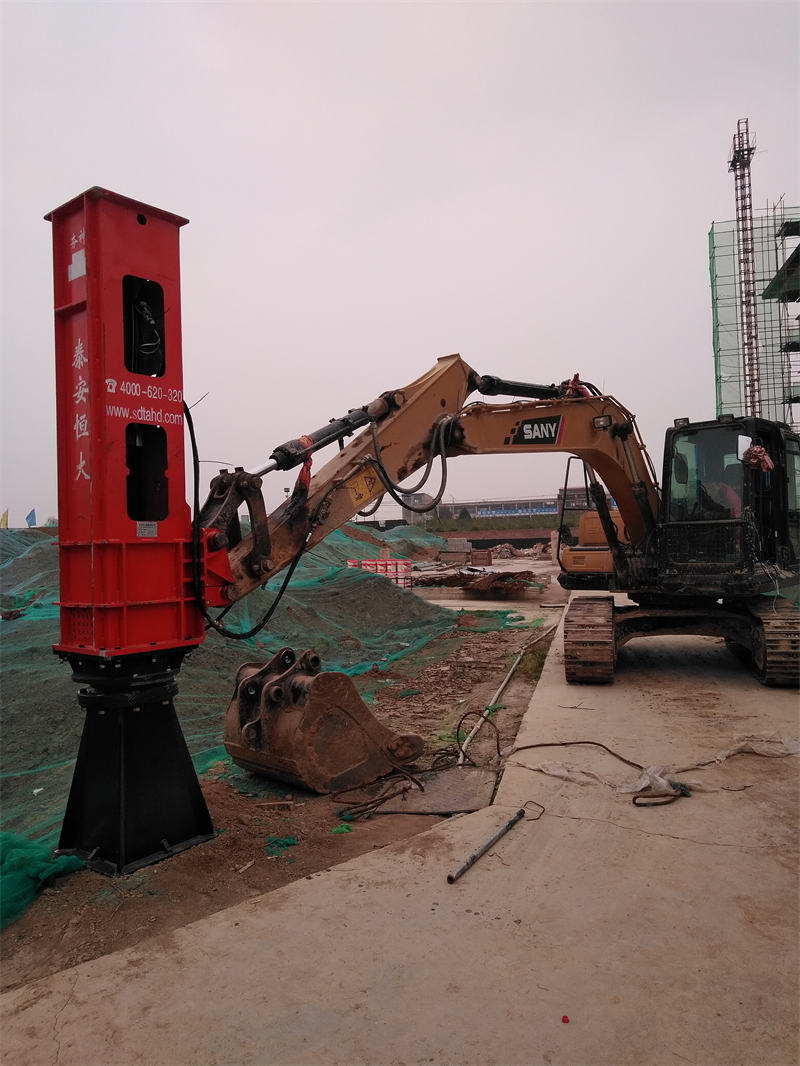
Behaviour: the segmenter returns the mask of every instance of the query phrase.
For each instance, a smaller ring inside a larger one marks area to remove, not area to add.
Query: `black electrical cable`
[[[560,747],[580,745],[586,745],[595,746],[601,748],[620,761],[640,771],[645,768],[641,765],[626,758],[600,742],[588,740],[575,740],[571,741],[565,741],[543,742],[528,744],[516,747],[509,753],[514,756],[519,752],[543,747]]]
[[[249,639],[261,632],[270,620],[282,598],[301,557],[305,551],[308,540],[303,544],[290,564],[283,582],[273,602],[257,624],[247,631],[234,631],[220,624],[219,620],[232,608],[232,604],[227,607],[215,618],[211,616],[202,593],[202,585],[200,572],[201,558],[200,544],[201,536],[199,521],[200,506],[199,497],[199,458],[195,432],[192,417],[188,405],[184,402],[183,407],[190,438],[192,453],[193,481],[192,554],[192,566],[193,588],[196,603],[206,622],[206,628],[212,628],[228,639],[241,640]]]
[[[476,710],[469,710],[462,715],[455,729],[456,745],[460,755],[474,766],[477,766],[473,759],[468,755],[461,742],[459,736],[463,723],[471,716],[476,716],[482,719],[484,723],[490,725],[494,730],[497,757],[501,758],[500,737],[499,730],[494,722],[489,718],[484,718],[484,712]]]
[[[205,610],[204,614],[208,627],[212,628],[228,639],[241,640],[249,639],[263,630],[271,619],[283,596],[294,572],[306,547],[305,542],[290,564],[283,582],[273,602],[257,624],[247,631],[233,631],[222,625]],[[218,618],[223,616],[231,607],[226,607]]]

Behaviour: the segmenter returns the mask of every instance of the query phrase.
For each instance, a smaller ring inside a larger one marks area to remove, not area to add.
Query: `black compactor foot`
[[[214,837],[213,826],[172,701],[178,686],[173,682],[132,690],[103,691],[93,688],[82,690],[78,700],[87,712],[57,852],[83,858],[91,870],[112,876],[126,874]]]

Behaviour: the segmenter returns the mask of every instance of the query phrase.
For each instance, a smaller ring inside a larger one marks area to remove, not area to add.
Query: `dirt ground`
[[[344,800],[300,792],[251,776],[247,794],[224,779],[220,768],[212,766],[201,782],[216,831],[215,839],[132,874],[114,880],[84,869],[47,886],[25,915],[1,933],[3,991],[121,948],[134,945],[157,932],[168,932],[205,916],[419,832],[440,820],[440,816],[388,814],[347,822],[338,817]],[[491,701],[523,646],[537,633],[529,629],[473,632],[467,615],[456,633],[440,637],[422,653],[408,656],[397,671],[383,671],[377,688],[365,677],[363,687],[376,693],[371,708],[379,720],[401,732],[417,732],[426,739],[426,750],[418,768],[430,767],[437,753],[457,754],[454,733],[464,712],[483,710]],[[493,715],[501,746],[511,743],[532,694],[551,637],[543,639],[522,658]],[[477,764],[488,765],[496,758],[495,730],[487,725],[469,750]]]

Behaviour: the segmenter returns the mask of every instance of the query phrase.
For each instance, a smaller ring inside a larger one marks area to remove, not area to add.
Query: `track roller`
[[[791,601],[777,597],[763,599],[749,609],[757,616],[752,633],[752,664],[758,679],[762,684],[772,687],[797,687],[800,683],[800,613]]]
[[[612,596],[598,596],[576,596],[570,603],[564,621],[564,663],[566,680],[571,683],[613,683],[616,654],[614,624],[614,601]]]

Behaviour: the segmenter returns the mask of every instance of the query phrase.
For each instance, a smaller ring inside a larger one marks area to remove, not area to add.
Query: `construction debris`
[[[415,576],[414,583],[416,588],[431,588],[442,587],[463,589],[476,598],[485,597],[495,599],[515,599],[526,598],[529,593],[538,593],[550,584],[550,574],[537,574],[530,570],[520,571],[495,570],[468,566],[456,569],[444,568],[438,571],[428,570]]]
[[[492,552],[493,559],[532,558],[550,559],[550,545],[546,543],[536,543],[530,548],[517,548],[508,542],[504,542],[493,547]]]

